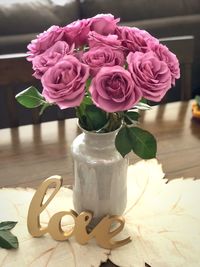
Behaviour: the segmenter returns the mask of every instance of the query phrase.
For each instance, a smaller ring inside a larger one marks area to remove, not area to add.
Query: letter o
[[[68,215],[72,217],[73,217],[75,224],[76,222],[77,213],[75,211],[71,210],[69,211],[65,211],[59,212],[53,215],[50,220],[48,226],[48,231],[51,236],[56,240],[61,241],[67,240],[69,237],[73,235],[74,227],[71,230],[67,231],[68,232],[62,230],[61,225],[61,221],[64,216]]]

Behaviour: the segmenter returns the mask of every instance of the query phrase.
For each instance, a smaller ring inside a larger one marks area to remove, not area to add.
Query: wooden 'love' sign
[[[102,247],[107,249],[111,249],[125,245],[131,241],[131,237],[118,241],[111,240],[112,238],[122,231],[124,227],[125,221],[122,216],[110,216],[108,215],[104,217],[90,233],[88,233],[87,228],[92,219],[92,213],[88,211],[81,212],[79,215],[73,210],[59,212],[53,215],[50,219],[47,227],[42,227],[40,224],[40,215],[42,212],[48,205],[54,197],[59,190],[62,185],[62,178],[59,176],[53,176],[46,179],[39,187],[33,197],[29,207],[27,224],[29,232],[33,237],[39,237],[47,233],[49,233],[55,240],[62,241],[66,240],[73,235],[78,243],[83,245],[88,243],[89,239],[95,238],[98,245]],[[61,226],[61,222],[62,218],[67,215],[70,216],[74,219],[74,227],[67,231],[63,231]],[[55,184],[55,187],[50,195],[47,200],[43,203],[44,198],[47,191],[50,185]],[[113,224],[118,224],[113,231],[112,229]]]

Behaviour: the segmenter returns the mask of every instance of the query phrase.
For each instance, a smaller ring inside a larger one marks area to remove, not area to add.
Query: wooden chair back
[[[15,99],[15,95],[26,88],[32,85],[36,86],[37,88],[41,88],[41,83],[32,76],[33,72],[31,63],[27,61],[25,53],[20,53],[18,54],[0,55],[0,128],[16,127],[20,125],[27,124],[36,124],[42,121],[61,120],[67,118],[74,117],[74,111],[71,109],[63,111],[60,111],[57,107],[53,107],[53,110],[45,112],[43,116],[39,116],[39,109],[27,109],[21,106]]]
[[[194,37],[192,36],[181,36],[177,37],[173,37],[165,38],[160,39],[160,42],[165,45],[176,55],[179,60],[180,64],[181,75],[180,84],[180,99],[181,101],[185,101],[191,99],[192,93],[192,66],[194,54]]]
[[[19,118],[17,110],[17,104],[15,98],[17,92],[17,88],[21,88],[22,84],[24,86],[29,85],[32,83],[36,83],[35,79],[33,78],[32,73],[31,65],[26,59],[26,54],[20,54],[22,53],[18,54],[0,55],[0,98],[4,100],[2,102],[6,105],[1,106],[1,122],[0,120],[1,125],[10,127],[14,127],[19,125]],[[32,122],[38,122],[36,111],[32,111]],[[7,124],[3,124],[6,118],[10,122]]]

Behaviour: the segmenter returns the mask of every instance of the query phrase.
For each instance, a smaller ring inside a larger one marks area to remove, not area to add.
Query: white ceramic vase
[[[75,210],[79,213],[88,210],[93,212],[93,222],[97,222],[104,216],[108,214],[111,215],[122,215],[126,207],[127,199],[127,177],[128,159],[127,157],[123,158],[115,148],[115,138],[118,130],[108,133],[94,133],[83,130],[83,133],[78,136],[73,142],[71,147],[72,155],[74,162],[74,174],[73,201]]]

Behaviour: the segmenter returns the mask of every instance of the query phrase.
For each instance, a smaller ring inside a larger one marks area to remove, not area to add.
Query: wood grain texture
[[[70,147],[73,140],[79,133],[76,123],[76,119],[68,119],[70,120],[60,121],[48,122],[37,125],[22,126],[17,128],[0,130],[0,186],[26,186],[35,187],[45,178],[54,174],[61,175],[64,179],[64,184],[73,184],[72,168],[73,169]],[[188,176],[198,177],[200,172],[200,165],[199,161],[200,155],[200,125],[199,121],[193,120],[191,110],[191,102],[178,102],[154,107],[151,110],[144,113],[141,120],[141,127],[148,130],[154,134],[158,143],[158,149],[157,158],[163,165],[164,171],[169,178]],[[130,164],[140,160],[134,154],[130,153]]]
[[[72,158],[70,152],[70,146],[73,140],[79,133],[79,129],[77,128],[76,119],[68,119],[70,120],[60,121],[48,122],[37,125],[22,126],[17,128],[0,130],[0,187],[32,187],[36,188],[45,178],[55,174],[63,176],[64,184],[73,184],[73,169]],[[166,177],[172,179],[178,177],[194,177],[198,178],[200,173],[200,165],[199,161],[200,155],[200,122],[192,119],[191,107],[192,101],[187,102],[177,102],[153,107],[152,110],[142,113],[141,126],[154,134],[158,143],[158,148],[157,159],[162,163],[164,172],[166,173]],[[136,163],[139,159],[134,154],[130,154],[130,163]],[[114,265],[108,262],[105,266],[111,267]]]

